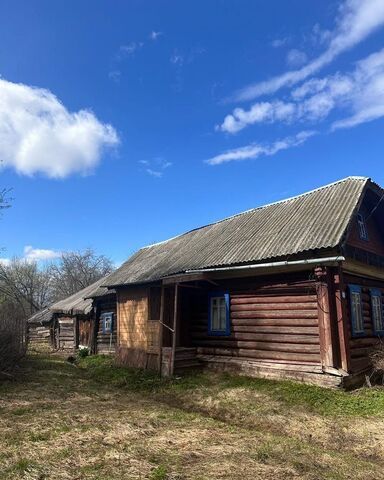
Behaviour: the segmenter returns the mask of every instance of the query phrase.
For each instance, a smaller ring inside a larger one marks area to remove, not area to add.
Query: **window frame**
[[[358,213],[357,214],[357,219],[359,235],[359,238],[364,241],[369,241],[369,238],[367,226],[365,219],[365,216],[360,212]],[[364,233],[366,235],[362,235],[362,227],[364,231]]]
[[[219,292],[213,292],[209,293],[208,298],[208,335],[213,336],[229,336],[231,332],[230,323],[230,297],[229,292],[225,291]],[[226,322],[225,329],[221,330],[212,330],[212,300],[215,298],[224,298],[225,302],[225,308],[226,316],[225,320]]]
[[[384,334],[384,316],[383,305],[382,292],[380,289],[376,288],[370,288],[371,308],[372,315],[371,316],[372,324],[372,328],[374,335],[383,336]],[[378,297],[380,302],[381,320],[381,329],[377,329],[376,326],[374,315],[374,311],[373,300],[374,297]]]
[[[362,287],[358,285],[349,284],[349,290],[350,312],[351,329],[352,337],[355,338],[367,336],[364,327],[364,317],[363,313],[362,294]],[[353,305],[353,294],[359,294],[360,298],[360,311],[362,322],[362,330],[356,330],[356,319],[354,314]]]
[[[105,312],[100,315],[100,319],[102,322],[102,330],[103,334],[113,333],[114,319],[114,312]],[[110,316],[111,321],[111,325],[109,329],[106,329],[106,321]]]

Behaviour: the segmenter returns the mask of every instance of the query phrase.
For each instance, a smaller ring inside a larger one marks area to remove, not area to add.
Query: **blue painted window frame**
[[[211,292],[208,296],[208,335],[213,336],[230,336],[230,296],[228,292],[224,292]],[[212,330],[212,320],[211,316],[212,306],[212,299],[218,297],[224,297],[225,301],[226,313],[226,325],[225,330]]]
[[[375,335],[382,336],[384,335],[384,315],[382,297],[382,293],[380,289],[375,288],[371,288],[370,291],[371,300],[372,322],[373,332]],[[382,328],[377,330],[376,325],[374,319],[373,297],[379,297],[381,306],[381,320]]]
[[[365,216],[361,213],[359,212],[357,215],[357,219],[359,235],[359,238],[364,241],[369,241],[369,238],[367,226],[365,219]],[[366,235],[362,235],[362,231],[360,223],[362,223],[365,234]]]
[[[364,330],[364,319],[363,315],[362,296],[362,290],[361,286],[357,285],[350,284],[349,287],[351,321],[352,337],[356,338],[357,337],[364,337],[366,334]],[[362,326],[363,330],[362,331],[358,330],[356,330],[356,318],[354,314],[353,303],[353,294],[356,294],[357,292],[360,296],[360,310],[362,322]]]
[[[100,318],[102,322],[102,330],[103,334],[109,333],[113,333],[114,313],[112,312],[106,312],[102,314],[101,313]],[[109,317],[111,317],[111,325],[110,329],[106,329],[106,319]]]

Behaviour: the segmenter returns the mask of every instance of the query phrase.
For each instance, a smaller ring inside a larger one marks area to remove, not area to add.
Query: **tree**
[[[52,285],[55,297],[58,299],[64,298],[90,285],[113,271],[113,263],[109,258],[103,255],[98,255],[91,249],[89,248],[82,252],[79,251],[63,253],[58,263],[51,266],[50,271],[52,278]]]
[[[31,316],[32,314],[48,305],[53,300],[52,283],[52,277],[49,269],[39,269],[37,263],[28,261],[21,259],[13,258],[9,264],[0,264],[0,293],[6,300],[19,308],[23,313],[25,318]]]

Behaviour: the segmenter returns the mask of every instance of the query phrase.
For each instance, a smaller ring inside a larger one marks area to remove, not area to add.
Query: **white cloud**
[[[171,162],[167,161],[162,157],[155,157],[155,158],[149,161],[150,160],[141,160],[137,163],[139,163],[144,166],[144,171],[151,176],[155,177],[160,178],[164,175],[165,170],[172,166]]]
[[[24,247],[22,259],[28,262],[38,262],[42,261],[55,260],[61,256],[61,252],[49,249],[44,249],[34,248],[29,245]],[[8,266],[12,261],[12,260],[8,258],[0,258],[0,265]]]
[[[48,90],[15,83],[0,79],[0,157],[3,166],[13,168],[20,174],[29,175],[40,173],[52,178],[63,178],[74,173],[87,173],[91,171],[98,165],[104,148],[117,145],[119,141],[117,133],[111,125],[101,123],[91,111],[83,110],[72,113]]]
[[[24,256],[23,258],[28,261],[34,261],[51,260],[59,258],[61,256],[61,252],[56,251],[48,249],[42,249],[34,248],[31,246],[25,246],[24,249]]]
[[[284,38],[279,38],[275,39],[271,42],[271,46],[274,48],[279,48],[287,44],[290,40],[290,38],[288,37],[282,37]]]
[[[184,55],[180,54],[181,53],[174,52],[172,56],[170,58],[170,62],[175,65],[182,66],[184,63]]]
[[[286,59],[287,65],[291,67],[298,67],[306,63],[307,61],[307,57],[306,53],[297,49],[291,49],[287,54]]]
[[[163,36],[163,33],[159,31],[152,31],[150,34],[149,38],[154,41],[156,41],[162,34]]]
[[[334,110],[348,117],[333,122],[332,129],[351,127],[384,116],[384,49],[358,62],[354,70],[343,74],[339,73],[322,78],[312,78],[291,92],[291,97],[289,101],[274,100],[269,102],[257,102],[248,110],[237,108],[230,114],[225,117],[223,123],[215,129],[234,134],[250,125],[261,123],[286,122],[284,123],[303,122],[315,123],[325,120]]]
[[[358,44],[384,24],[384,0],[345,0],[339,10],[339,14],[334,31],[328,34],[328,48],[319,56],[298,70],[293,70],[286,72],[279,76],[274,77],[266,81],[259,82],[246,87],[235,94],[232,100],[239,101],[250,100],[264,94],[270,94],[275,92],[281,88],[287,86],[291,86],[309,77],[331,62],[342,53]]]
[[[270,156],[274,155],[280,151],[283,150],[301,145],[309,138],[316,134],[316,131],[302,131],[292,137],[287,137],[281,140],[278,140],[268,145],[264,145],[255,143],[242,147],[230,150],[211,158],[206,161],[209,165],[217,165],[234,161],[239,161],[249,159],[255,159],[261,156]]]
[[[275,101],[271,102],[260,102],[255,104],[247,111],[241,108],[237,108],[230,114],[226,116],[222,124],[216,127],[216,130],[220,130],[229,133],[236,133],[247,126],[252,124],[268,122],[272,123],[276,121],[287,121],[295,112],[296,108],[294,104],[280,101]]]
[[[108,73],[108,77],[112,80],[117,83],[119,83],[121,78],[121,71],[119,70],[113,70]]]
[[[142,48],[145,44],[142,42],[138,42],[134,41],[127,44],[119,46],[119,50],[116,56],[118,61],[119,60],[123,60],[124,58],[134,56],[135,52]]]

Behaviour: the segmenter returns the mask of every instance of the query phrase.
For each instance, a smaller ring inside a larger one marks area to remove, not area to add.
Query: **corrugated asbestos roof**
[[[349,177],[304,194],[285,200],[253,209],[212,224],[196,229],[164,242],[143,248],[133,255],[102,284],[110,287],[124,285],[151,282],[173,274],[185,272],[189,270],[258,262],[319,249],[332,248],[340,245],[349,223],[364,191],[368,183],[379,188],[366,177]]]
[[[105,287],[100,286],[107,281],[108,276],[106,276],[87,287],[64,299],[55,303],[48,307],[38,312],[28,319],[28,323],[48,323],[52,318],[54,313],[72,315],[81,314],[87,314],[92,310],[93,298],[96,298],[115,293],[115,290],[110,290]]]
[[[41,310],[36,313],[31,317],[28,319],[28,323],[38,323],[43,324],[48,323],[51,321],[53,313],[48,309],[50,308],[46,308],[42,310]]]
[[[90,312],[92,308],[92,298],[95,293],[99,291],[100,293],[100,287],[107,279],[107,277],[104,277],[87,287],[64,299],[50,306],[49,308],[52,312],[56,313],[71,314],[75,315],[78,314],[86,314]],[[104,294],[109,293],[107,289],[103,287]]]

